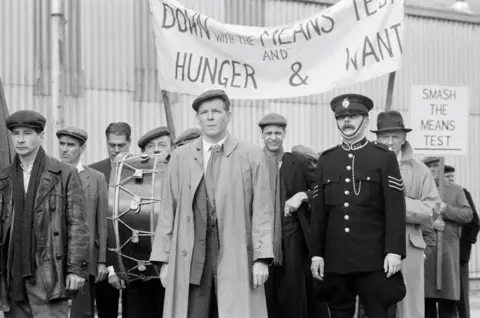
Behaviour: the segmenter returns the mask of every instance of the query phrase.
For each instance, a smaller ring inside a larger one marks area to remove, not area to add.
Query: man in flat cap
[[[462,230],[460,240],[460,263],[461,291],[460,300],[457,304],[458,314],[458,318],[470,318],[469,286],[469,262],[471,253],[472,245],[476,243],[478,234],[480,227],[480,221],[470,192],[465,187],[463,190],[467,200],[473,211],[473,218],[471,222],[462,226]],[[455,183],[455,167],[445,164],[444,171],[445,184],[450,184]]]
[[[143,153],[154,154],[163,154],[168,155],[172,152],[173,144],[172,138],[169,130],[166,126],[162,126],[152,130],[148,132],[139,139],[138,144],[139,147]]]
[[[162,215],[158,220],[150,261],[161,264],[160,278],[166,288],[164,311],[164,317],[175,318],[201,318],[218,317],[241,318],[268,318],[263,285],[268,277],[268,266],[273,258],[273,209],[265,157],[258,146],[238,141],[228,133],[227,127],[231,119],[230,100],[223,90],[211,90],[197,97],[193,103],[197,121],[202,130],[202,137],[173,151],[168,167],[162,195]]]
[[[90,268],[90,274],[83,288],[83,294],[79,295],[73,299],[70,316],[71,318],[94,317],[95,313],[94,301],[95,295],[95,283],[106,280],[108,273],[106,264],[107,236],[108,190],[104,175],[100,172],[84,165],[81,160],[81,156],[85,150],[88,134],[82,129],[75,127],[67,127],[56,132],[59,144],[59,152],[61,161],[76,168],[79,174],[86,200],[86,208],[88,225],[91,232],[89,248],[90,248],[90,256],[89,260]]]
[[[46,120],[41,114],[27,109],[13,113],[6,121],[7,128],[11,131],[11,139],[17,153],[12,164],[1,171],[0,176],[0,210],[2,222],[0,271],[1,276],[0,306],[6,317],[18,318],[29,317],[68,317],[68,298],[81,289],[88,275],[89,263],[89,231],[86,218],[85,198],[78,172],[74,168],[46,155],[42,145]]]
[[[309,230],[310,212],[308,201],[312,196],[312,192],[315,180],[314,169],[309,169],[308,163],[305,157],[284,151],[283,144],[286,134],[287,121],[281,114],[271,113],[264,116],[258,124],[261,130],[261,135],[264,142],[263,150],[267,159],[274,210],[274,238],[273,242],[274,260],[269,272],[269,278],[265,286],[268,312],[268,318],[292,317],[307,317],[306,263],[308,263],[308,251],[307,242]]]
[[[114,266],[118,259],[116,252],[107,250],[106,263],[109,273],[108,281],[101,281],[96,284],[96,304],[99,318],[117,318],[119,310],[119,298],[120,294],[119,290],[125,287],[125,282],[118,277],[115,273]],[[106,159],[94,163],[88,166],[104,174],[107,185],[112,183],[111,177],[112,163],[116,156],[120,153],[129,152],[131,141],[131,129],[130,125],[124,122],[113,122],[108,125],[105,132],[108,155]],[[112,248],[117,248],[114,246],[115,238],[115,234],[112,228],[108,227],[107,244]]]
[[[197,138],[201,136],[202,132],[200,128],[192,127],[194,128],[189,128],[187,129],[175,140],[174,145],[175,148],[179,147],[191,142]]]
[[[457,316],[457,303],[460,299],[461,292],[460,259],[460,235],[462,227],[472,221],[473,217],[473,211],[467,200],[462,187],[454,183],[444,183],[443,190],[439,191],[442,199],[439,218],[434,222],[434,229],[438,232],[443,232],[441,241],[437,239],[437,246],[434,247],[431,254],[427,258],[425,264],[425,318],[444,318]],[[422,160],[430,169],[438,187],[440,183],[439,177],[444,173],[438,173],[440,157],[427,157]],[[442,264],[441,289],[437,290],[437,258],[441,258]],[[442,245],[441,256],[437,255],[439,250],[438,245]]]
[[[314,277],[321,281],[320,285],[319,298],[327,301],[332,318],[354,317],[357,294],[364,307],[369,318],[388,318],[388,308],[405,297],[405,288],[400,270],[402,260],[405,256],[405,207],[404,186],[395,153],[382,144],[368,141],[364,136],[369,122],[368,113],[373,107],[373,102],[367,97],[355,94],[345,94],[332,99],[331,104],[342,139],[341,144],[323,152],[317,165],[311,224],[311,270]]]
[[[404,193],[406,204],[406,257],[402,264],[402,272],[407,289],[406,297],[397,305],[396,318],[424,318],[425,313],[424,274],[425,249],[426,244],[423,238],[422,227],[429,230],[430,236],[435,240],[435,234],[433,230],[433,222],[438,217],[441,201],[434,179],[426,166],[414,158],[412,148],[407,140],[407,133],[412,130],[405,127],[402,115],[397,111],[380,112],[377,119],[377,130],[372,130],[377,136],[377,141],[393,149],[399,163],[404,185]]]

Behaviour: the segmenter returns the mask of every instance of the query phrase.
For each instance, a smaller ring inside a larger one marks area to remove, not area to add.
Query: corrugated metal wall
[[[71,95],[65,99],[65,124],[85,128],[90,136],[84,161],[89,163],[106,157],[104,130],[111,121],[126,121],[132,125],[132,151],[136,150],[136,143],[139,137],[148,130],[166,123],[163,107],[156,82],[156,62],[152,34],[148,27],[149,19],[147,0],[85,0],[71,2],[76,6],[67,8],[67,37],[78,37],[80,40],[66,39],[66,70],[72,70],[72,83],[79,83],[78,98]],[[407,17],[404,47],[404,65],[397,74],[393,107],[403,113],[408,125],[410,102],[410,86],[416,84],[429,84],[469,86],[471,95],[469,154],[463,157],[447,157],[446,162],[457,167],[458,182],[470,190],[476,202],[480,205],[480,170],[477,165],[480,153],[480,25],[412,16]],[[49,51],[44,30],[48,27],[48,16],[39,16],[38,7],[45,14],[47,0],[2,0],[0,6],[0,74],[4,83],[7,102],[11,112],[21,109],[35,109],[50,118],[51,110],[49,92],[37,96],[38,81],[49,68]],[[333,95],[344,92],[358,92],[371,96],[377,106],[371,117],[371,124],[374,128],[376,114],[384,104],[388,78],[385,76],[365,83],[310,97],[282,100],[256,101],[234,101],[231,131],[237,138],[261,144],[257,123],[264,114],[274,111],[284,114],[289,120],[287,148],[295,144],[305,144],[319,151],[337,143],[339,138],[328,104]],[[277,25],[309,16],[325,7],[319,3],[296,1],[251,0],[184,0],[185,6],[226,22],[250,25]],[[195,118],[190,106],[193,97],[184,95],[172,95],[173,109],[177,133],[195,125]],[[51,152],[57,146],[51,122],[45,143],[46,150]],[[472,270],[480,273],[480,252],[472,255]]]

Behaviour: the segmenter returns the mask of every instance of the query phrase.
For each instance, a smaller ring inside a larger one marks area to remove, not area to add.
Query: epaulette
[[[338,148],[339,146],[340,145],[336,145],[336,146],[329,148],[323,151],[320,155],[320,157],[324,156],[325,154],[330,152]]]
[[[372,144],[376,147],[385,151],[393,151],[393,148],[390,147],[376,141],[375,140]]]

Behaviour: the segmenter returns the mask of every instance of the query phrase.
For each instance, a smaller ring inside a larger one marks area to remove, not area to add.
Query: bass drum
[[[168,155],[144,154],[139,155],[123,153],[117,156],[113,164],[109,189],[109,236],[109,253],[116,253],[114,268],[120,277],[129,281],[140,279],[145,280],[159,277],[149,260],[155,232],[158,215],[161,209],[160,199],[162,191],[162,184],[168,161]]]

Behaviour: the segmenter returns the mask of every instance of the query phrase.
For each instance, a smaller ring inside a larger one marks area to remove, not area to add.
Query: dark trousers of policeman
[[[162,285],[160,279],[152,279],[148,280],[137,280],[128,283],[125,289],[122,290],[122,318],[158,318],[163,316],[163,310],[165,290]]]
[[[99,282],[95,284],[96,290],[95,289],[96,299],[97,312],[99,318],[117,318],[119,311],[119,303],[120,291],[118,290],[109,283],[107,278],[106,280]]]
[[[438,299],[427,298],[425,301],[425,318],[457,318],[457,301],[444,299]],[[437,306],[438,303],[438,308]]]
[[[355,315],[356,296],[358,295],[360,300],[363,304],[366,313],[369,318],[384,318],[388,317],[390,304],[382,301],[382,289],[378,287],[385,282],[385,273],[382,271],[371,272],[354,274],[347,274],[343,275],[330,273],[325,273],[325,281],[329,287],[328,306],[329,306],[331,318],[351,318]]]
[[[358,314],[358,318],[368,318],[368,316],[367,316],[364,308],[362,302],[359,302]],[[388,318],[394,318],[396,317],[397,305],[398,304],[396,304],[389,307],[389,313]]]
[[[458,318],[470,318],[470,310],[469,287],[469,273],[468,262],[460,262],[461,288],[461,295],[460,300],[457,305],[458,311]]]
[[[70,312],[70,318],[95,318],[94,296],[95,298],[95,276],[89,275],[88,279],[85,282],[80,293],[72,299],[72,302]]]
[[[215,219],[213,226],[210,217],[206,233],[206,246],[205,261],[201,278],[200,285],[196,285],[190,284],[188,304],[188,318],[218,318],[217,289],[217,263],[219,248],[218,232]]]

